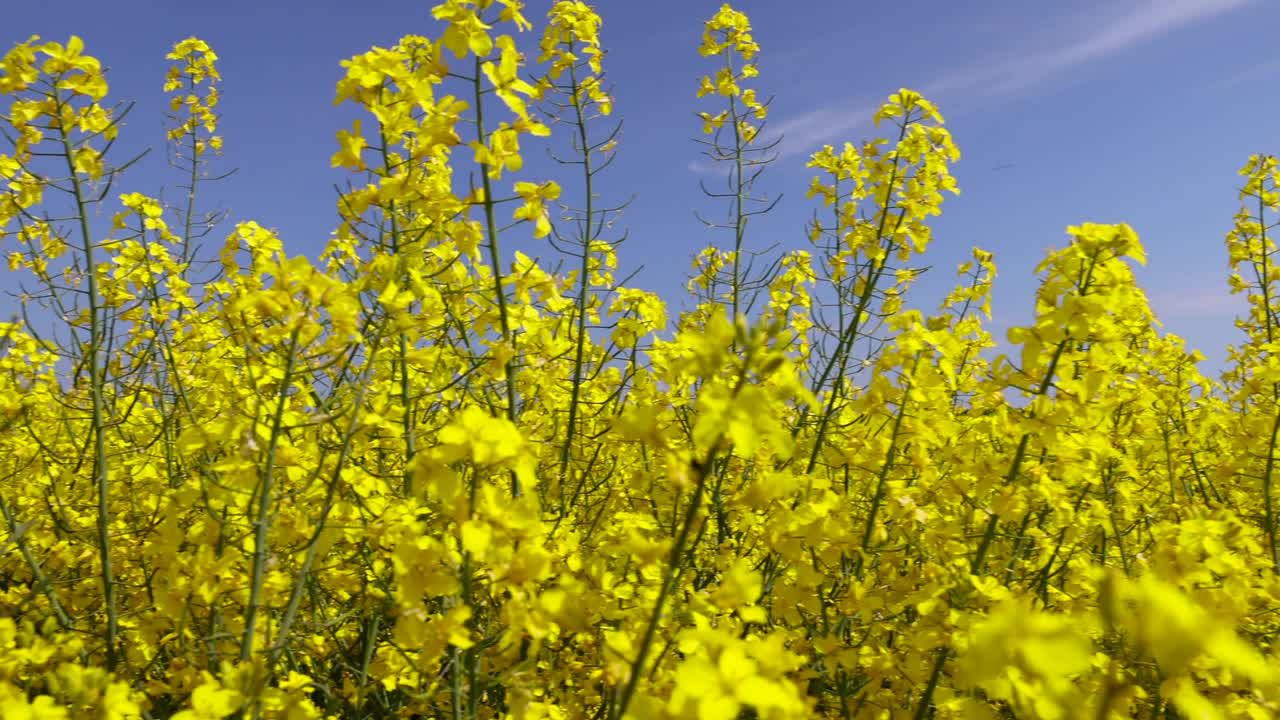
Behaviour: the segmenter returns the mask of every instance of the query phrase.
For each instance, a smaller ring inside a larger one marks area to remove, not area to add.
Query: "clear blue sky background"
[[[1064,227],[1082,221],[1131,223],[1146,245],[1150,264],[1138,274],[1160,319],[1218,364],[1238,333],[1230,323],[1243,304],[1226,293],[1223,239],[1236,209],[1237,171],[1251,152],[1280,153],[1280,52],[1273,46],[1280,5],[1273,0],[1070,0],[1060,3],[1028,3],[1021,0],[884,2],[739,0],[734,6],[750,15],[762,52],[755,88],[774,97],[770,123],[785,134],[782,159],[769,171],[768,188],[786,195],[769,222],[753,229],[748,244],[804,247],[802,224],[808,215],[806,154],[822,144],[873,137],[868,115],[888,94],[905,85],[938,103],[964,156],[954,169],[963,195],[946,200],[929,257],[936,274],[921,286],[920,303],[932,304],[974,244],[995,252],[1000,271],[995,294],[995,331],[1029,321],[1034,267],[1046,247],[1065,243]],[[345,175],[328,167],[336,130],[347,125],[351,112],[331,106],[340,60],[408,33],[436,35],[428,0],[272,0],[177,3],[136,0],[65,0],[56,4],[4,1],[0,48],[35,34],[61,40],[75,33],[110,67],[111,97],[138,101],[121,138],[124,149],[162,148],[163,56],[173,42],[195,33],[222,56],[224,168],[239,168],[233,180],[210,193],[238,219],[252,219],[279,230],[289,251],[316,255],[334,224],[332,185]],[[645,267],[636,284],[660,292],[677,306],[690,255],[715,238],[694,219],[693,209],[719,210],[698,192],[697,110],[707,108],[692,93],[712,62],[696,54],[702,23],[720,3],[688,0],[598,0],[609,73],[626,132],[605,192],[613,200],[636,195],[623,221],[632,234],[622,257],[623,268]],[[155,151],[120,189],[154,193],[178,180]],[[534,256],[551,254],[541,243],[525,238],[507,243]],[[550,0],[536,0],[526,8],[531,18],[542,16]],[[539,179],[547,165],[533,161],[523,179]]]

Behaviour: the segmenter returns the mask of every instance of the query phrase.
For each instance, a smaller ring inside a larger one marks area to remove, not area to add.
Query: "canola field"
[[[607,168],[626,147],[612,113],[599,17],[586,3],[562,0],[537,18],[516,0],[444,0],[418,34],[343,61],[335,99],[361,113],[326,151],[346,174],[331,240],[316,259],[285,251],[286,239],[251,221],[222,228],[201,202],[220,167],[218,55],[196,37],[176,43],[155,83],[170,96],[166,146],[185,192],[172,204],[129,190],[131,151],[113,145],[126,107],[109,95],[102,62],[78,40],[28,39],[0,58],[0,245],[26,290],[0,337],[0,719],[447,718],[454,720],[1273,718],[1280,716],[1280,467],[1280,276],[1276,242],[1280,172],[1274,155],[1241,158],[1239,215],[1223,219],[1231,288],[1249,299],[1223,374],[1210,378],[1180,339],[1161,330],[1131,272],[1144,250],[1131,227],[1082,223],[1039,264],[1037,298],[1000,353],[988,329],[994,257],[975,247],[941,307],[921,313],[908,302],[959,154],[937,108],[912,90],[892,94],[876,112],[877,140],[826,147],[810,157],[812,221],[799,245],[770,255],[751,250],[746,222],[768,208],[755,181],[770,163],[766,93],[748,18],[726,5],[707,20],[700,49],[707,75],[691,100],[709,156],[726,179],[724,242],[695,255],[686,311],[617,277],[621,216]],[[564,159],[561,178],[534,177],[521,155],[550,142]],[[516,49],[519,33],[538,39],[536,54]]]

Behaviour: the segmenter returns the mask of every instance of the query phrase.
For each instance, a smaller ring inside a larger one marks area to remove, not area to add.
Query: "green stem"
[[[1277,527],[1273,504],[1273,477],[1275,468],[1277,441],[1280,437],[1280,409],[1273,409],[1274,417],[1269,439],[1265,467],[1262,480],[1264,500],[1264,529],[1266,533],[1274,571],[1280,574],[1280,549],[1277,542]],[[1270,292],[1268,240],[1266,233],[1265,213],[1266,203],[1260,191],[1258,198],[1258,220],[1260,231],[1260,242],[1262,257],[1261,288],[1263,295],[1263,312],[1265,319],[1265,329],[1269,348],[1275,342],[1272,303]],[[1272,388],[1273,403],[1280,404],[1280,383],[1273,383]]]
[[[734,252],[732,270],[732,320],[736,321],[740,311],[740,299],[742,287],[742,281],[740,269],[742,247],[745,234],[744,198],[746,187],[743,178],[743,139],[741,133],[735,95],[729,95],[730,119],[733,127],[734,143],[734,233]],[[729,72],[733,73],[732,50],[726,49],[724,54]]]
[[[623,717],[636,690],[652,645],[666,600],[670,594],[682,569],[686,545],[701,506],[708,477],[712,472],[716,457],[716,449],[723,438],[723,431],[714,438],[707,451],[707,457],[700,461],[695,459],[691,464],[696,477],[693,493],[669,556],[662,584],[635,658],[632,663],[630,675],[617,703],[609,717],[613,720],[617,720]],[[747,371],[753,354],[753,347],[748,345],[744,354],[742,370],[729,397],[730,404],[736,399],[747,378]]]
[[[561,492],[561,514],[566,513],[564,493],[566,474],[576,430],[584,363],[586,339],[586,310],[589,288],[589,262],[593,238],[592,225],[594,211],[593,198],[593,171],[585,119],[579,93],[575,66],[570,66],[570,90],[583,157],[585,192],[584,231],[578,293],[575,311],[577,324],[574,367],[565,442],[561,450],[559,477]],[[574,47],[570,43],[570,52]]]
[[[285,370],[278,390],[279,400],[272,422],[271,434],[267,450],[260,491],[258,511],[254,526],[254,549],[251,586],[245,621],[245,626],[239,656],[241,662],[248,661],[252,653],[256,621],[259,610],[267,556],[268,535],[273,487],[273,476],[276,450],[282,431],[283,419],[289,398],[288,389],[292,380],[298,353],[297,346],[301,325],[292,331]]]
[[[504,278],[500,268],[501,258],[499,250],[492,189],[488,168],[482,167],[480,173],[483,191],[483,202],[490,263],[492,267],[495,296],[497,300],[503,343],[514,346],[503,282]],[[484,123],[483,104],[483,94],[480,79],[483,75],[481,58],[477,56],[474,63],[473,85],[475,102],[477,138],[481,145],[487,146],[487,136]],[[505,362],[506,398],[506,418],[515,424],[518,416],[514,372],[515,366],[514,355]],[[518,478],[513,471],[511,475],[511,487],[514,498],[522,495]]]
[[[361,387],[352,405],[351,417],[343,437],[338,457],[335,462],[334,469],[326,490],[326,494],[319,517],[315,523],[315,529],[308,541],[304,561],[298,571],[286,610],[279,627],[277,640],[269,653],[269,665],[274,664],[288,645],[290,631],[295,620],[299,608],[304,587],[309,577],[315,558],[320,537],[326,527],[327,518],[334,504],[333,500],[340,482],[342,471],[349,455],[352,441],[356,433],[360,412],[368,387],[366,382]]]
[[[32,521],[18,525],[7,502],[0,495],[0,509],[10,534],[9,538],[0,548],[0,553],[10,543],[16,544],[31,573],[37,587],[44,593],[61,628],[68,631],[72,629],[73,622],[57,598],[52,585],[47,576],[42,571],[39,563],[31,552],[24,535]]]
[[[865,553],[869,550],[871,537],[873,533],[876,519],[886,491],[888,477],[895,463],[896,445],[901,429],[911,388],[910,378],[913,377],[922,355],[917,354],[909,378],[903,389],[903,393],[895,419],[888,449],[877,479],[877,485],[865,525],[861,543],[862,554],[857,561],[857,579],[862,580]]]
[[[930,711],[932,695],[943,667],[950,655],[951,649],[949,645],[939,648],[930,679],[914,716],[914,720],[923,720]],[[971,562],[970,574],[980,575],[987,554],[994,540],[999,523],[999,515],[992,511],[979,546]],[[1034,397],[1043,396],[1052,384],[1059,363],[1067,347],[1074,339],[1069,335],[1058,343],[1040,384]],[[1010,485],[1015,481],[1025,458],[1032,433],[1023,433],[1008,471],[1004,479],[1004,485]],[[1082,296],[1087,294],[1092,279],[1093,269],[1097,261],[1096,255],[1091,261],[1079,291]]]
[[[863,292],[859,298],[845,333],[839,338],[836,349],[812,390],[815,395],[821,392],[838,362],[837,380],[843,376],[853,347],[861,327],[861,320],[887,266],[888,250],[886,249],[883,257],[872,264]],[[806,474],[813,472],[824,443],[826,431],[834,411],[836,394],[833,390],[829,395],[815,438],[806,469]],[[897,181],[901,166],[901,156],[895,153],[894,164],[889,178],[885,204],[880,210],[876,238],[883,238],[891,212],[891,206],[888,199],[894,185]],[[807,405],[801,408],[797,423],[793,430],[793,437],[797,436],[808,417],[809,409]],[[905,118],[900,128],[897,145],[901,146],[910,123]],[[901,224],[905,216],[905,211],[899,213],[897,224]]]
[[[396,366],[399,371],[399,393],[403,412],[401,420],[405,451],[404,468],[402,478],[403,491],[406,497],[414,497],[413,474],[409,466],[416,453],[416,443],[413,424],[412,403],[409,386],[407,360],[407,335],[401,330],[397,335],[397,347]],[[392,199],[388,204],[387,215],[390,226],[392,253],[396,256],[397,274],[396,281],[397,285],[403,286],[405,280],[404,259],[401,253],[397,203]],[[380,125],[379,130],[380,145],[383,167],[390,173],[390,159],[387,147],[387,138],[384,130]]]
[[[683,564],[685,548],[702,503],[702,499],[714,454],[714,447],[705,461],[694,461],[692,465],[696,478],[694,490],[669,557],[664,579],[631,669],[630,676],[610,717],[616,719],[623,717],[637,687],[653,642],[665,603],[674,586],[678,570]]]
[[[94,439],[94,454],[93,463],[97,501],[97,541],[101,567],[100,578],[104,593],[104,603],[107,620],[105,632],[107,671],[114,671],[117,663],[118,619],[116,590],[111,559],[110,543],[109,474],[105,434],[106,412],[104,393],[105,379],[99,356],[104,342],[102,312],[99,301],[96,273],[97,269],[81,180],[74,164],[74,150],[65,125],[58,122],[59,135],[70,178],[80,233],[85,255],[90,334],[89,346],[87,350],[92,408],[91,426]],[[61,99],[56,98],[59,114],[63,106]]]

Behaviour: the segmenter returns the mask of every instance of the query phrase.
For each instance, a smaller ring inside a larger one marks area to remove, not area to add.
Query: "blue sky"
[[[869,113],[899,86],[918,90],[939,106],[963,154],[954,171],[963,195],[946,200],[928,257],[936,272],[920,286],[919,303],[932,304],[974,244],[994,252],[1000,272],[995,291],[995,331],[1029,321],[1034,266],[1046,247],[1065,243],[1065,226],[1086,221],[1131,223],[1146,246],[1150,264],[1138,274],[1159,317],[1217,364],[1238,333],[1230,323],[1243,304],[1226,293],[1223,239],[1235,210],[1239,168],[1251,152],[1280,153],[1280,53],[1273,49],[1280,4],[1271,0],[1107,0],[872,3],[812,0],[802,4],[741,0],[733,6],[749,15],[762,50],[755,88],[774,99],[769,122],[785,135],[782,156],[763,182],[785,196],[772,217],[749,234],[750,246],[804,247],[803,222],[808,216],[806,154],[822,144],[873,138]],[[10,3],[0,30],[0,48],[35,34],[61,40],[75,33],[110,67],[111,97],[138,101],[120,140],[125,149],[162,148],[163,56],[173,42],[195,33],[222,56],[224,167],[239,173],[206,197],[230,208],[232,220],[253,219],[278,230],[291,253],[317,254],[334,224],[332,185],[345,175],[328,167],[336,129],[348,126],[349,111],[331,106],[340,60],[409,33],[435,36],[429,0],[373,0],[359,4],[332,0],[180,3],[134,0],[64,0],[58,3]],[[605,199],[635,197],[622,222],[632,235],[622,252],[623,269],[646,266],[635,284],[658,291],[677,306],[690,255],[718,237],[698,224],[693,210],[718,211],[698,190],[697,110],[708,108],[692,94],[712,63],[696,54],[702,23],[720,3],[686,0],[599,0],[607,67],[624,127],[619,158],[606,182]],[[178,180],[154,151],[119,189],[155,193]],[[507,246],[549,258],[551,250],[530,238],[512,238]],[[542,180],[550,167],[534,160],[521,179]],[[550,0],[529,2],[530,18],[543,14]]]

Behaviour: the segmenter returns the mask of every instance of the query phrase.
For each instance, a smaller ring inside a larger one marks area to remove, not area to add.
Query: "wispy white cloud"
[[[1215,89],[1231,89],[1247,84],[1273,80],[1275,75],[1280,75],[1280,58],[1274,58],[1250,66],[1232,75],[1228,75],[1210,86]]]
[[[1093,22],[1076,23],[1066,36],[1044,38],[1044,44],[1037,48],[1020,48],[997,62],[970,67],[947,79],[943,84],[972,88],[981,88],[991,95],[1008,95],[1039,84],[1056,75],[1120,52],[1176,30],[1243,7],[1254,0],[1143,0],[1117,12],[1096,15]]]
[[[840,107],[826,107],[797,115],[767,127],[766,134],[783,139],[777,150],[782,157],[812,150],[836,137],[845,137],[872,126],[872,119],[877,104],[870,101],[859,101]]]
[[[1164,321],[1174,321],[1180,323],[1197,320],[1220,319],[1234,316],[1247,311],[1247,303],[1242,295],[1231,295],[1224,278],[1220,283],[1199,285],[1147,291],[1148,304],[1157,317]]]
[[[1257,0],[1139,0],[1122,3],[1097,4],[1081,20],[1056,19],[1052,31],[1035,33],[1029,28],[1009,28],[1008,37],[1030,37],[1034,41],[1003,48],[939,76],[915,89],[947,110],[962,112],[995,99],[1012,96],[1031,88],[1044,86],[1052,78],[1180,29],[1243,7]],[[785,119],[773,129],[787,137],[780,151],[785,155],[807,152],[826,142],[868,127],[874,106],[862,99],[808,111]]]
[[[867,100],[839,108],[831,107],[808,112],[777,122],[771,120],[764,126],[761,137],[768,142],[781,139],[781,143],[772,151],[783,158],[816,149],[822,142],[841,137],[848,138],[858,131],[872,127],[873,114],[880,103]],[[705,157],[687,164],[688,171],[698,174],[718,172],[717,166]]]

